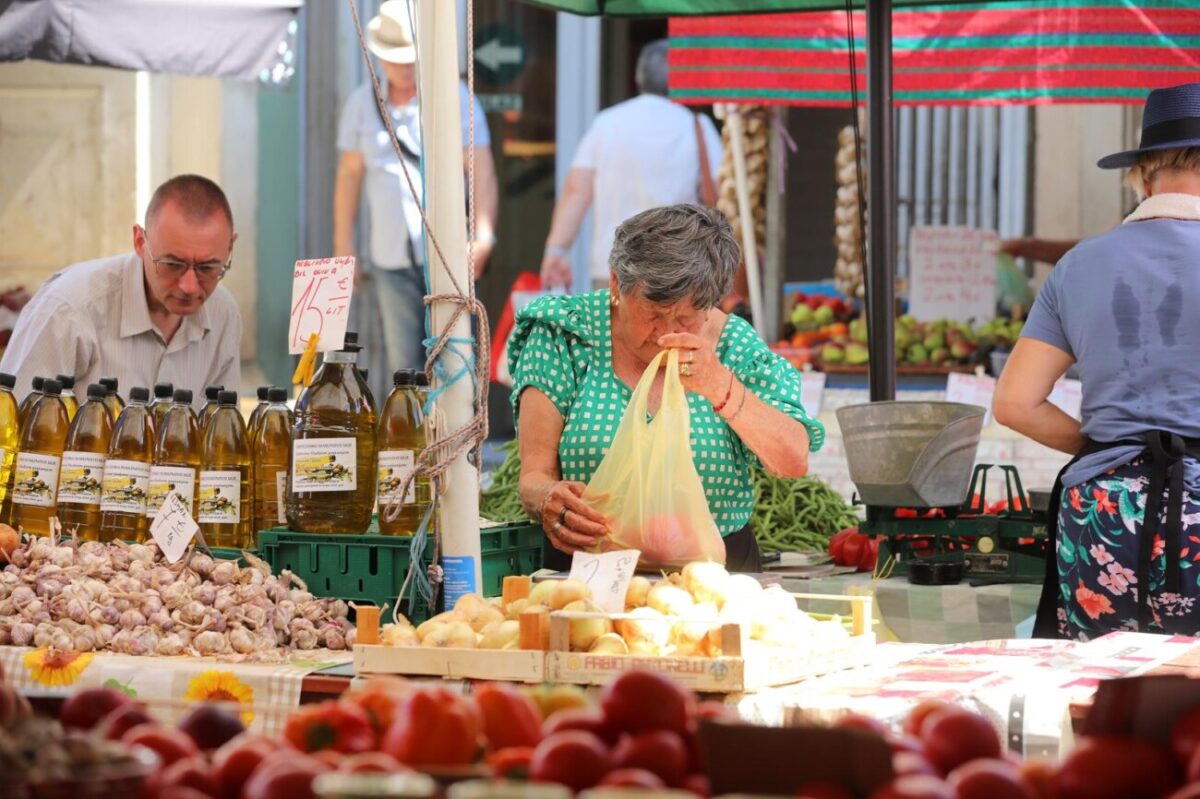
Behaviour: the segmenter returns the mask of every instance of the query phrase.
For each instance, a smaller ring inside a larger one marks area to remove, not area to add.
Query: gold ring
[[[691,373],[690,363],[685,363],[681,365],[680,370],[681,374],[685,376],[691,376],[692,372]]]

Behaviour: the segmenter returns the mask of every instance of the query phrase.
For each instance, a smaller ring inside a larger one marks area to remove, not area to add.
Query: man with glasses
[[[35,376],[64,374],[75,376],[78,386],[98,382],[99,378],[115,376],[123,389],[169,382],[203,400],[203,388],[211,383],[239,387],[242,324],[235,299],[220,283],[232,265],[232,253],[236,239],[230,206],[224,192],[212,180],[196,175],[180,175],[157,188],[146,211],[145,224],[132,226],[134,252],[72,265],[47,279],[22,311],[0,366],[0,371],[16,375],[18,397],[28,392]]]

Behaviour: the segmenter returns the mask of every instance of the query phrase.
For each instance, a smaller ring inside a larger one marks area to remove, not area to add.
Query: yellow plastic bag
[[[724,563],[726,556],[724,542],[710,512],[704,489],[693,462],[690,441],[690,411],[679,375],[679,353],[674,349],[658,354],[643,373],[620,422],[610,448],[589,483],[583,497],[610,519],[610,535],[605,548],[640,550],[643,567],[680,567],[690,562],[709,560]],[[647,418],[648,396],[665,357],[667,363],[661,405],[652,420]]]

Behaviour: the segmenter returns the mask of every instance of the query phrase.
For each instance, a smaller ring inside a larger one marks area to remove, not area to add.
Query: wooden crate
[[[761,647],[750,657],[742,657],[748,632],[739,624],[724,624],[721,628],[723,657],[649,657],[625,655],[597,655],[569,651],[569,624],[572,618],[590,618],[597,614],[556,612],[550,616],[550,650],[546,656],[546,680],[552,682],[603,685],[622,672],[637,668],[662,672],[698,692],[738,693],[797,682],[820,675],[869,663],[875,644],[872,622],[873,596],[862,596],[793,594],[798,598],[844,601],[849,604],[853,621],[852,635],[839,646],[804,649],[777,647]],[[607,616],[612,619],[625,618],[625,613]]]
[[[355,673],[360,676],[384,674],[415,676],[434,676],[452,680],[470,679],[533,683],[545,682],[546,652],[539,650],[484,650],[416,647],[397,647],[378,645],[355,645],[354,650]]]

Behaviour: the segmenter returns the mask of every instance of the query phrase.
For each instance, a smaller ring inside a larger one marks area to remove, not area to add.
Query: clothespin
[[[306,387],[310,385],[314,377],[319,335],[313,332],[309,338],[305,349],[293,375],[292,381],[293,385],[302,385]]]

